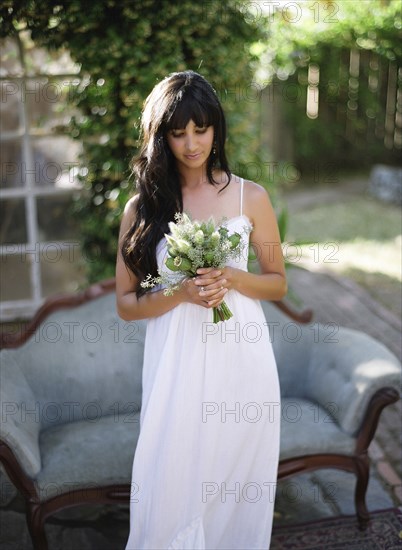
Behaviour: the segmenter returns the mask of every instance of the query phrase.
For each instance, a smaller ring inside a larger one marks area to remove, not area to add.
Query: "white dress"
[[[148,320],[143,363],[143,395],[140,422],[140,433],[133,464],[130,510],[130,531],[126,550],[164,550],[168,549],[203,550],[268,549],[270,544],[279,452],[280,408],[280,393],[276,365],[265,317],[259,301],[231,289],[224,298],[234,315],[229,321],[212,324],[212,310],[191,303],[183,303],[163,315]],[[242,213],[243,183],[241,179],[240,214],[227,222],[229,231],[241,231],[246,224],[250,229],[250,220]],[[232,261],[230,265],[247,271],[248,234],[244,231],[245,250],[240,261]],[[166,254],[166,242],[163,238],[157,249],[158,264],[163,267]]]

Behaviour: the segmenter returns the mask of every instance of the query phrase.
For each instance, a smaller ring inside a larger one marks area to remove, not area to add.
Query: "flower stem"
[[[213,310],[213,322],[216,323],[230,319],[233,315],[231,311],[227,305],[225,301],[223,301],[218,307],[214,307]]]

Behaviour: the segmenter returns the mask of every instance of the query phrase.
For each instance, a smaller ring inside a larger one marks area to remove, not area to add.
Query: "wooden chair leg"
[[[369,478],[369,468],[370,466],[367,452],[357,457],[355,462],[357,479],[355,493],[355,505],[360,529],[364,530],[367,527],[370,517],[366,504],[366,494]]]
[[[44,525],[44,521],[40,504],[30,502],[28,504],[26,516],[27,516],[27,522],[33,545],[35,550],[48,550],[48,545]]]

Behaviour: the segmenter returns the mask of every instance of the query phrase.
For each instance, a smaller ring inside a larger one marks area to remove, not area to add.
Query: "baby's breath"
[[[174,217],[175,221],[169,223],[170,234],[165,234],[167,245],[167,256],[164,263],[168,270],[159,269],[157,277],[147,276],[141,284],[142,288],[149,289],[157,285],[165,286],[164,292],[166,296],[171,295],[179,288],[184,279],[196,276],[198,267],[206,267],[223,268],[231,258],[238,258],[243,250],[244,244],[241,238],[241,234],[237,232],[230,234],[225,221],[216,226],[212,217],[205,222],[193,221],[184,213],[176,213]],[[224,301],[218,308],[214,308],[214,322],[230,318],[232,314]],[[246,234],[250,233],[250,228],[245,225],[242,230]]]

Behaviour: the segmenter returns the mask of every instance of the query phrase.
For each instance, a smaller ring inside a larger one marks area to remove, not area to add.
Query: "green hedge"
[[[74,116],[68,129],[69,134],[83,143],[83,154],[81,159],[83,191],[76,200],[74,213],[80,223],[83,253],[88,260],[88,281],[92,282],[114,274],[117,238],[122,209],[134,186],[129,176],[128,165],[138,145],[138,124],[143,101],[157,81],[173,71],[192,69],[202,73],[216,88],[228,117],[229,129],[228,152],[232,169],[244,176],[249,162],[262,162],[259,155],[258,104],[250,100],[242,92],[253,79],[252,65],[258,59],[249,52],[255,40],[264,39],[262,28],[247,15],[247,2],[228,0],[212,0],[199,3],[192,0],[173,2],[169,0],[142,0],[138,2],[126,0],[106,0],[102,2],[33,0],[28,2],[10,1],[3,2],[0,11],[1,36],[11,36],[23,29],[28,29],[35,44],[51,50],[68,49],[73,60],[81,64],[81,83],[69,92],[69,99],[81,114]]]

